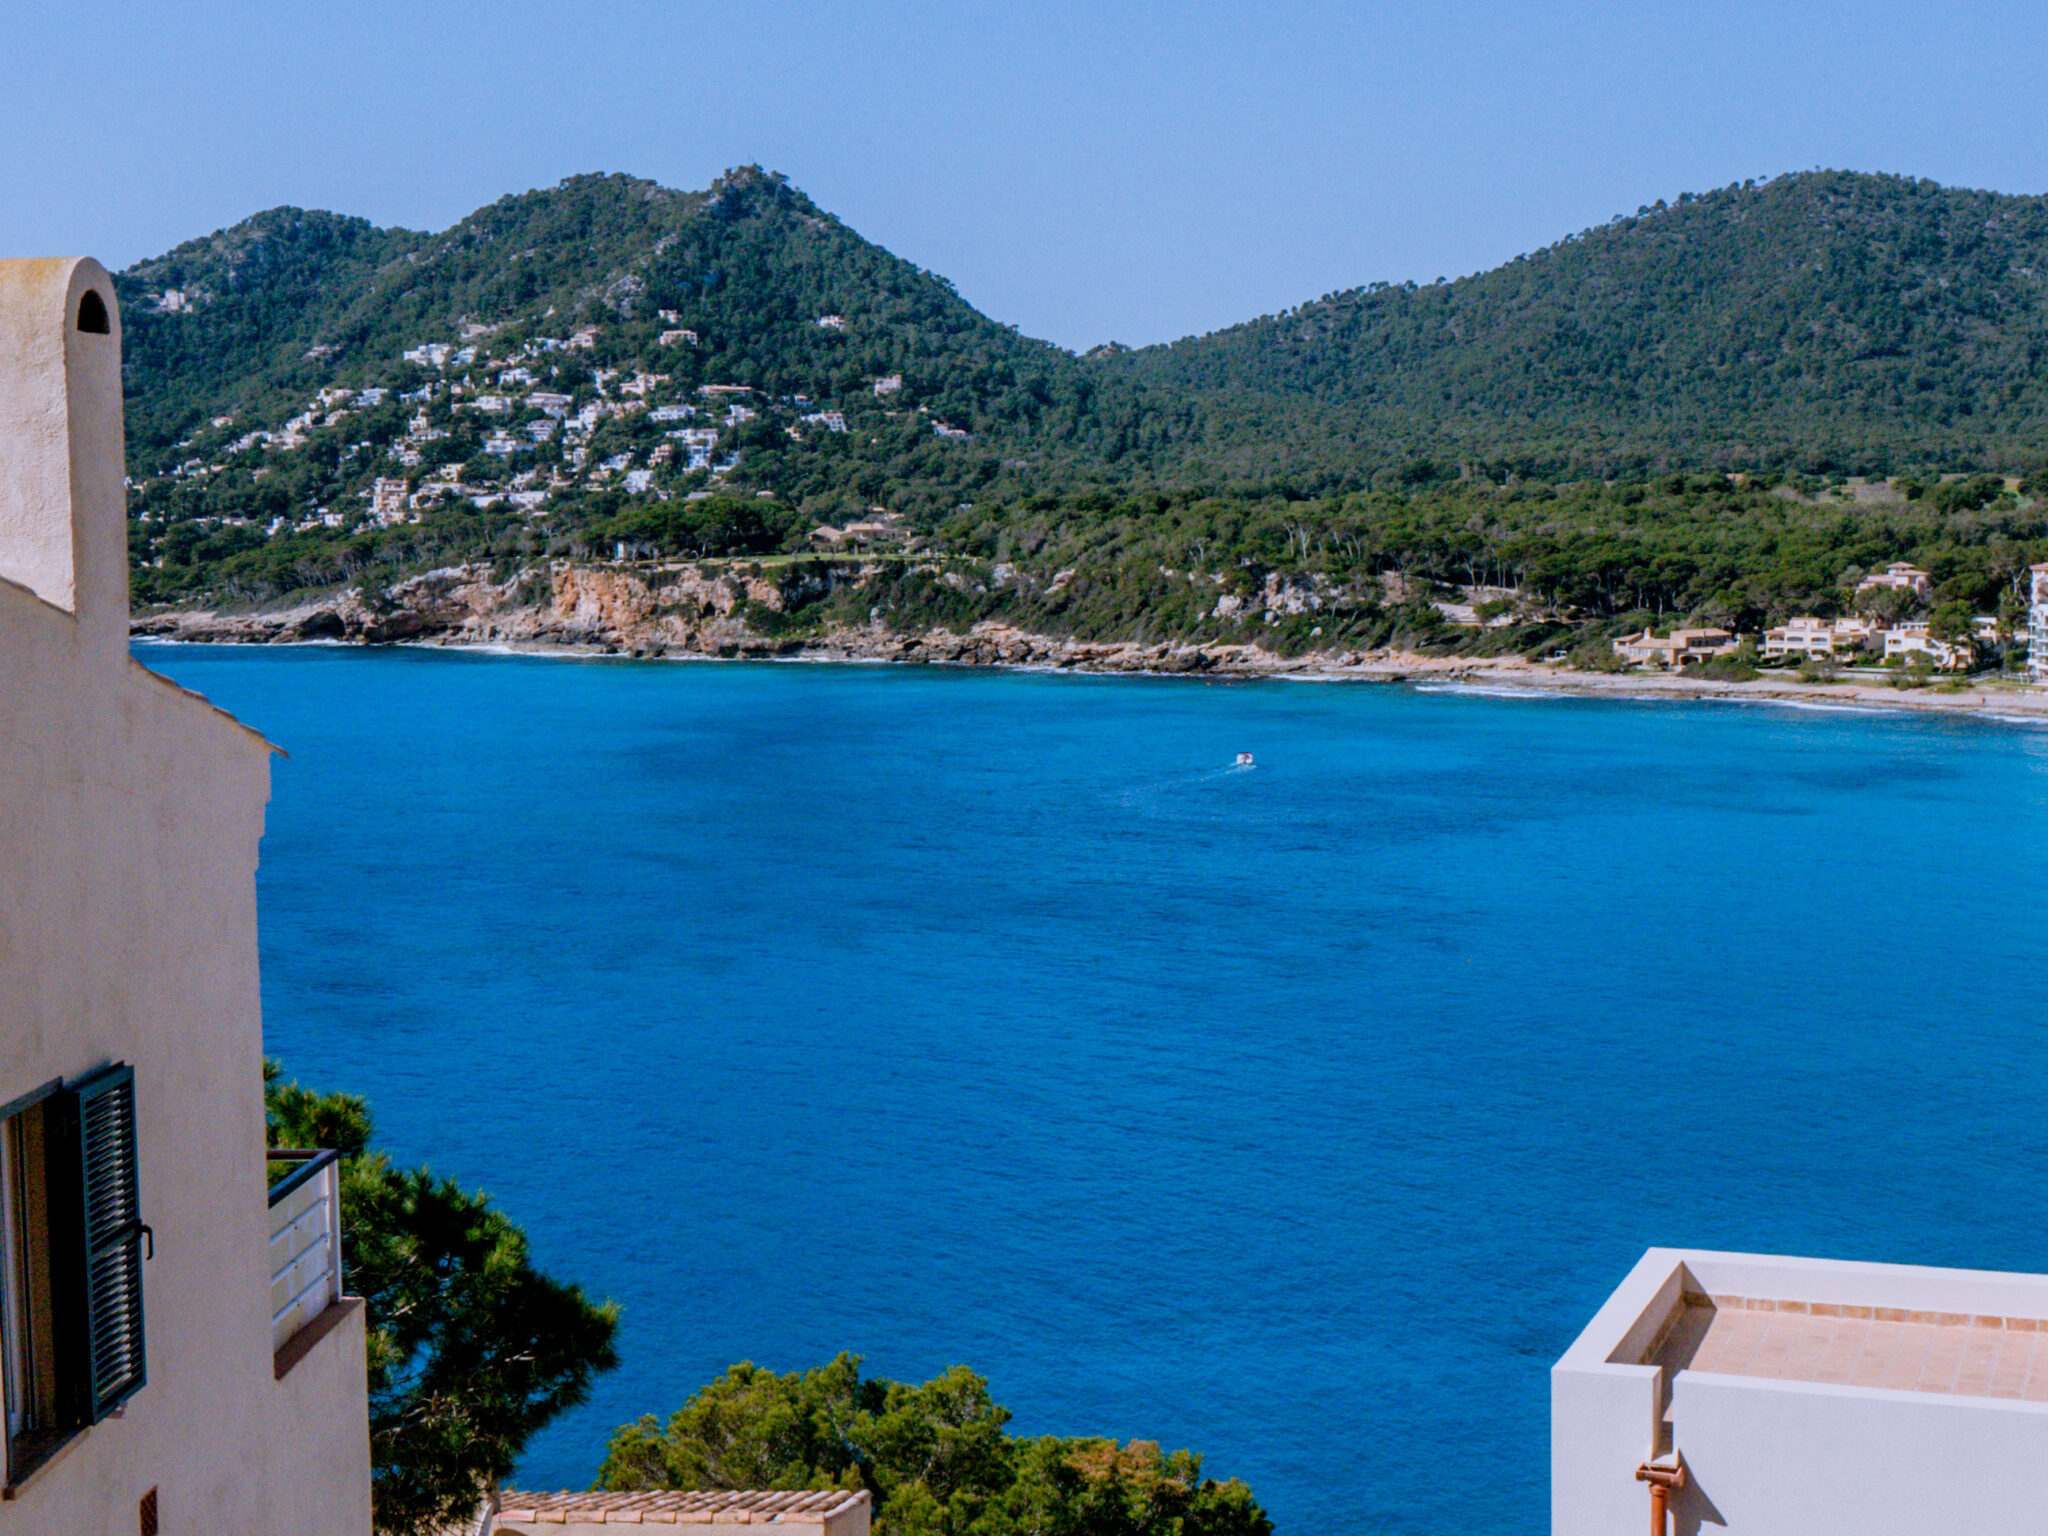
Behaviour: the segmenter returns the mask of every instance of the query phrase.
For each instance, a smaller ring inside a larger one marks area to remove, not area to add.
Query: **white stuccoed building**
[[[1653,1518],[1653,1498],[1667,1502],[1666,1528],[1677,1536],[1890,1536],[2048,1530],[2048,1276],[1655,1248],[1644,1256],[1552,1370],[1552,1536],[1641,1536]]]
[[[267,1181],[254,877],[269,785],[270,745],[217,709],[130,659],[119,313],[109,275],[91,260],[0,261],[0,1385],[6,1402],[0,1534],[95,1536],[157,1531],[237,1536],[366,1536],[371,1521],[362,1303],[342,1294],[332,1157],[296,1157]]]

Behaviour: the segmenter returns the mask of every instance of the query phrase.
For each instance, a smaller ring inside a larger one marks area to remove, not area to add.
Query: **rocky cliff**
[[[481,563],[429,571],[382,590],[369,583],[310,600],[246,610],[182,609],[140,614],[131,625],[137,635],[184,641],[252,643],[409,643],[652,657],[773,658],[1017,666],[1090,671],[1254,675],[1356,668],[1359,675],[1392,676],[1416,670],[1465,671],[1470,666],[1373,651],[1326,652],[1285,658],[1255,645],[1089,641],[1035,634],[993,621],[959,631],[941,628],[906,630],[880,620],[776,634],[775,617],[835,586],[857,586],[875,580],[875,568],[852,561],[771,576],[739,568],[712,572],[694,564],[609,566],[559,562],[498,575]]]

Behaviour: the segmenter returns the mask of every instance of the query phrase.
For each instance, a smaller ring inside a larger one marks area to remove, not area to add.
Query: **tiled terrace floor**
[[[2048,1401],[2048,1322],[1787,1303],[1716,1297],[1714,1306],[1689,1305],[1652,1358],[1670,1368],[1752,1377],[1982,1397]]]

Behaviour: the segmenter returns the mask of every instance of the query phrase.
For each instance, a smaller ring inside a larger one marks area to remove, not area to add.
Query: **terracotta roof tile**
[[[868,1492],[838,1490],[676,1490],[641,1492],[542,1492],[507,1490],[499,1495],[498,1519],[509,1522],[544,1525],[569,1523],[639,1525],[791,1523],[816,1524],[868,1501]]]

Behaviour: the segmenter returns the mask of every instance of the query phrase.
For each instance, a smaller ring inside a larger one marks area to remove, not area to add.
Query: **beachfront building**
[[[2048,683],[2048,562],[2030,567],[2031,586],[2028,631],[2028,680],[2037,685]]]
[[[112,278],[91,260],[0,261],[0,998],[0,1393],[5,1406],[0,1532],[55,1536],[126,1531],[367,1534],[371,1518],[363,1311],[341,1286],[333,1156],[266,1160],[254,873],[269,787],[270,745],[228,716],[129,657],[120,320]]]
[[[1903,1536],[2048,1527],[2048,1276],[1655,1248],[1646,1254],[1551,1370],[1552,1536],[1635,1536],[1645,1528],[1742,1536]]]
[[[1674,629],[1661,636],[1647,629],[1640,634],[1616,639],[1613,643],[1614,653],[1632,665],[1656,665],[1674,669],[1732,652],[1740,642],[1732,632],[1716,628]]]
[[[1849,618],[1833,620],[1809,617],[1795,617],[1765,633],[1761,653],[1767,659],[1793,657],[1837,659],[1883,648],[1883,626],[1868,620]]]
[[[1884,572],[1869,574],[1862,578],[1855,589],[1857,593],[1886,589],[1907,591],[1924,600],[1932,597],[1932,583],[1928,574],[1907,562],[1895,562],[1888,565]]]
[[[1936,670],[1965,672],[1976,660],[1976,642],[1968,638],[1950,642],[1930,638],[1925,621],[1913,621],[1892,626],[1885,630],[1883,639],[1885,660],[1910,664],[1916,657],[1925,657]]]

